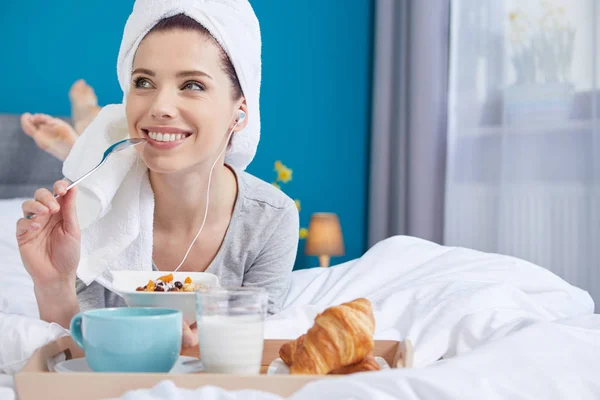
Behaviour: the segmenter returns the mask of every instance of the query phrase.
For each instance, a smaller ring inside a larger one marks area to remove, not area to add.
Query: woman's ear
[[[235,117],[236,119],[234,123],[238,121],[240,116],[245,115],[245,117],[239,122],[235,128],[234,132],[238,132],[246,127],[249,119],[247,103],[245,98],[243,98],[243,100],[240,104]]]

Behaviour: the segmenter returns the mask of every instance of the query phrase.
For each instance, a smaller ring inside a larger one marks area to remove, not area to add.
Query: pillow
[[[21,203],[27,199],[21,198],[6,200],[0,200],[0,243],[0,312],[28,316],[34,318],[39,318],[39,314],[33,290],[33,283],[29,275],[23,266],[18,249],[16,238],[16,221],[22,216]]]

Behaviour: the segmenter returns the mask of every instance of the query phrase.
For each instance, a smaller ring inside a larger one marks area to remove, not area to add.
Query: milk
[[[200,347],[200,356],[206,372],[213,373],[244,374],[259,374],[262,359],[264,327],[262,316],[258,315],[226,316],[202,316],[198,323],[198,331]]]

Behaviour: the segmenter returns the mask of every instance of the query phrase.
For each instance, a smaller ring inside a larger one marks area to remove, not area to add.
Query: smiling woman
[[[240,88],[238,79],[228,73],[231,62],[220,46],[204,27],[185,15],[178,15],[162,21],[153,28],[140,44],[135,55],[132,76],[132,88],[127,98],[127,115],[130,135],[147,138],[150,145],[140,149],[140,155],[152,171],[168,172],[196,165],[208,170],[211,166],[215,156],[225,145],[239,109],[247,114],[247,105]],[[247,125],[246,119],[235,128],[238,132]],[[174,150],[167,153],[160,150]],[[158,178],[151,173],[151,179]]]
[[[138,0],[126,26],[119,61],[119,79],[125,95],[123,108],[129,135],[146,139],[146,144],[136,147],[138,161],[127,174],[136,175],[140,164],[146,169],[140,186],[147,182],[151,190],[135,192],[152,202],[153,210],[146,225],[152,227],[152,244],[140,239],[140,247],[152,254],[152,264],[143,267],[162,271],[209,272],[217,276],[222,286],[256,286],[264,288],[269,294],[269,313],[278,311],[288,288],[298,242],[298,212],[294,201],[277,189],[243,171],[254,155],[259,129],[258,95],[260,84],[260,36],[258,22],[248,1],[206,1],[201,8],[194,2],[185,2],[185,15],[181,14],[179,2],[164,1],[149,14],[146,1]],[[65,191],[66,181],[58,181],[53,189],[62,196],[57,199],[46,189],[37,190],[34,199],[23,203],[23,213],[35,212],[38,216],[32,220],[22,219],[18,222],[17,237],[23,263],[33,279],[41,318],[66,326],[77,310],[125,305],[121,298],[96,281],[86,282],[76,277],[88,269],[88,261],[96,256],[94,245],[105,242],[114,230],[104,230],[106,213],[80,232],[75,205],[75,191]],[[126,257],[133,266],[143,264],[146,256],[142,251],[133,256],[124,249],[122,254],[110,254],[114,260]],[[81,136],[66,162],[78,151],[86,151],[86,139],[99,132],[90,128]],[[121,185],[110,203],[114,209],[120,205],[113,199],[131,188]],[[151,29],[132,23],[141,19],[152,19]],[[237,135],[246,135],[246,148],[239,149]],[[221,26],[202,26],[218,20]],[[196,339],[193,335],[186,343],[193,345]],[[234,30],[236,34],[218,35]],[[94,123],[101,124],[101,114]],[[101,132],[109,130],[109,122]],[[127,197],[132,202],[141,200]]]

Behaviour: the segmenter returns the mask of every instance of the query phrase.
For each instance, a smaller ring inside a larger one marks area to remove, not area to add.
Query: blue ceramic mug
[[[127,308],[123,307],[92,310],[76,314],[70,322],[71,337],[85,352],[86,359],[91,369],[98,372],[169,372],[173,367],[178,359],[182,343],[182,312],[177,310],[162,308]]]

